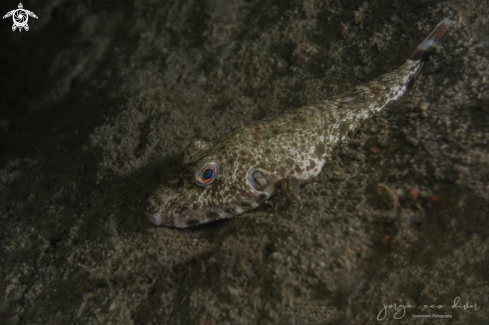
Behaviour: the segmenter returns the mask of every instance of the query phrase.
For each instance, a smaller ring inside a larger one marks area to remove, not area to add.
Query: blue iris
[[[206,180],[207,180],[213,177],[214,171],[210,168],[208,169],[206,169],[202,175],[203,179]]]

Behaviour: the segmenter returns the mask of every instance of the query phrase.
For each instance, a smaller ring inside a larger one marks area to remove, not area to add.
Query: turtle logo
[[[29,29],[29,27],[27,23],[28,21],[28,16],[38,19],[38,16],[36,15],[32,12],[28,10],[23,9],[23,7],[22,3],[19,3],[18,8],[9,12],[3,16],[3,19],[13,16],[13,21],[12,30],[14,31],[18,28],[20,33],[23,27],[27,32]]]

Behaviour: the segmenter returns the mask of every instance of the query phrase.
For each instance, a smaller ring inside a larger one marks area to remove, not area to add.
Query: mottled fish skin
[[[320,173],[335,147],[360,127],[362,122],[391,105],[409,89],[427,57],[427,50],[444,36],[451,24],[450,20],[444,19],[418,47],[407,61],[399,69],[359,86],[353,90],[312,105],[289,111],[279,116],[235,129],[225,134],[221,138],[211,142],[196,140],[184,150],[182,170],[166,184],[158,188],[148,201],[145,211],[154,224],[183,228],[238,215],[259,206],[274,194],[281,181],[289,177],[304,181],[316,176]],[[209,164],[217,165],[219,169],[213,182],[205,186],[196,184],[196,179]]]

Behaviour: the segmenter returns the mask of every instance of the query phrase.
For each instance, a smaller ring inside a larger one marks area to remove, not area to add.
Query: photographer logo
[[[19,3],[18,8],[9,12],[3,16],[3,19],[7,18],[11,16],[13,17],[13,20],[12,31],[16,31],[17,27],[20,33],[23,27],[27,32],[29,29],[29,27],[27,23],[28,21],[28,17],[30,16],[37,19],[39,17],[32,12],[28,10],[23,9],[23,7],[22,3]]]

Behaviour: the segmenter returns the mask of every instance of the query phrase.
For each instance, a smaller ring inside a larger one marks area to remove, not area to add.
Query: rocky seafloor
[[[72,1],[58,0],[47,2],[33,0],[22,3],[39,17],[29,19],[30,31],[12,32],[10,18],[0,21],[0,324],[371,324],[379,322],[401,324],[487,324],[489,320],[489,60],[487,55],[489,7],[484,1],[454,2],[419,0],[320,1],[196,0]],[[337,149],[320,175],[303,185],[290,182],[289,187],[260,208],[232,219],[184,229],[153,226],[142,211],[145,202],[157,185],[166,182],[181,166],[181,151],[195,139],[214,140],[230,129],[334,96],[400,66],[437,23],[448,16],[455,23],[431,56],[411,91],[388,110],[365,123],[361,130]],[[1,14],[18,7],[16,2],[1,2]]]

